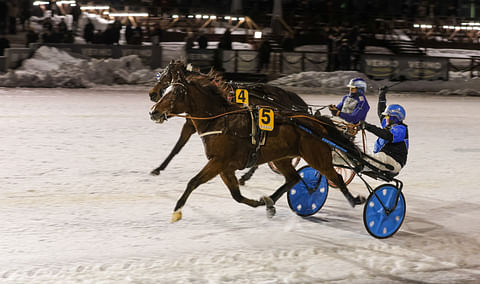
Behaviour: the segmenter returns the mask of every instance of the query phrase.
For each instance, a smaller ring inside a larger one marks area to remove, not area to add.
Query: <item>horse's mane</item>
[[[199,68],[195,67],[190,64],[186,64],[181,61],[177,61],[172,63],[181,64],[183,68],[183,72],[186,78],[184,78],[188,81],[194,82],[203,88],[211,89],[213,91],[222,95],[227,101],[230,94],[230,85],[224,81],[222,75],[212,69],[207,73],[202,73]],[[214,89],[219,89],[215,91]]]
[[[198,89],[205,93],[209,95],[211,99],[219,103],[223,106],[228,107],[237,104],[232,104],[228,99],[229,93],[228,84],[214,75],[204,74],[192,74],[188,77],[188,81],[192,84],[196,85]],[[218,80],[214,82],[213,79]]]
[[[272,104],[273,107],[292,109],[297,111],[308,112],[308,104],[299,96],[295,93],[281,88],[279,87],[263,83],[228,83],[223,80],[223,75],[212,69],[207,73],[202,73],[199,68],[194,67],[190,64],[186,65],[182,62],[178,62],[183,64],[185,74],[189,80],[196,80],[201,81],[202,86],[205,88],[210,88],[213,86],[218,88],[218,92],[222,94],[226,98],[229,103],[234,104],[230,99],[232,95],[231,93],[232,89],[240,88],[244,89],[245,88],[250,90],[257,100],[263,100],[267,104]]]

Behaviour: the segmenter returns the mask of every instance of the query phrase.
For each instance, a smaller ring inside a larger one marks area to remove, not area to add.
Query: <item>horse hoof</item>
[[[180,211],[176,211],[172,214],[171,223],[173,223],[179,221],[182,217],[182,212]]]
[[[266,207],[266,211],[267,215],[268,218],[272,218],[276,213],[276,209],[275,209],[273,200],[269,197],[268,196],[264,196],[261,198],[264,203]]]
[[[274,207],[268,208],[267,206],[266,210],[267,218],[271,219],[272,218],[275,216],[276,212],[276,208]]]
[[[366,202],[366,198],[363,196],[357,196],[358,202],[359,202],[358,205],[364,204]]]
[[[348,200],[350,204],[352,207],[353,209],[356,205],[360,205],[364,203],[365,203],[366,200],[365,197],[361,196],[357,196],[357,197],[352,198]]]
[[[158,176],[160,173],[161,172],[157,170],[153,170],[149,173],[152,175]]]

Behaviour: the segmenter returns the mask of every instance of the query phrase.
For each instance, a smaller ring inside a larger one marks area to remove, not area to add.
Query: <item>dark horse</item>
[[[175,75],[161,100],[152,107],[150,114],[152,120],[161,123],[169,116],[177,116],[182,113],[186,113],[191,120],[194,127],[202,138],[208,162],[198,174],[189,181],[183,194],[176,204],[172,218],[172,222],[180,220],[182,216],[181,211],[192,191],[200,185],[210,180],[219,174],[236,201],[254,207],[265,205],[267,209],[267,215],[271,216],[275,214],[275,202],[294,185],[300,181],[300,177],[291,163],[292,158],[300,156],[310,165],[336,184],[352,206],[363,203],[365,199],[359,196],[355,197],[349,192],[342,178],[335,170],[332,163],[332,150],[325,140],[335,141],[352,152],[359,151],[353,143],[334,127],[333,123],[327,118],[322,117],[318,118],[290,111],[275,110],[275,124],[273,130],[267,134],[265,144],[257,149],[253,144],[249,134],[252,127],[252,115],[250,109],[231,103],[226,99],[225,90],[220,88],[209,79],[199,76],[188,81],[181,73]],[[255,200],[244,197],[240,192],[239,183],[235,175],[236,170],[245,168],[250,159],[251,153],[257,151],[256,165],[272,161],[285,178],[286,182],[270,196]]]
[[[250,103],[256,105],[269,105],[281,109],[298,111],[308,113],[308,105],[296,94],[268,84],[227,84],[222,81],[218,74],[213,71],[207,74],[200,73],[199,71],[186,66],[182,61],[171,61],[167,66],[162,73],[157,74],[157,82],[149,92],[150,99],[154,102],[158,102],[162,97],[165,90],[171,83],[173,76],[181,74],[187,81],[194,77],[199,76],[205,77],[213,83],[226,90],[225,95],[228,95],[227,99],[231,100],[234,95],[229,93],[235,89],[247,89],[250,93]],[[151,175],[159,175],[160,171],[164,170],[173,158],[183,147],[187,143],[189,139],[196,131],[195,127],[190,119],[186,119],[186,121],[182,128],[179,139],[170,153],[160,166],[151,171]],[[252,167],[239,181],[242,185],[255,171],[256,167]]]

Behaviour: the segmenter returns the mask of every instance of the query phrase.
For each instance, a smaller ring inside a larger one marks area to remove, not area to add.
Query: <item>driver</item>
[[[370,124],[365,121],[362,124],[366,130],[372,133],[378,137],[374,146],[374,152],[373,157],[381,162],[392,166],[393,170],[387,169],[384,165],[371,161],[372,164],[381,170],[385,171],[389,171],[394,174],[398,174],[399,172],[406,164],[409,146],[408,127],[404,122],[406,115],[406,111],[401,105],[395,104],[389,105],[386,109],[386,93],[388,88],[383,86],[380,90],[377,111],[379,117],[381,122],[381,128],[374,125]]]
[[[341,118],[349,123],[356,124],[361,121],[364,121],[370,108],[367,100],[365,96],[365,93],[367,89],[367,85],[364,79],[360,78],[351,79],[347,86],[350,88],[349,94],[345,95],[340,103],[336,106],[332,104],[329,107],[329,111],[330,110],[333,116],[337,116]]]

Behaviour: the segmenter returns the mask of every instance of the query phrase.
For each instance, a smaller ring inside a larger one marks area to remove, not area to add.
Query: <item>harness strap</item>
[[[222,134],[224,132],[221,130],[217,130],[219,131],[211,131],[200,134],[199,137],[201,138],[205,136],[218,134]]]
[[[264,131],[261,131],[258,124],[258,112],[254,112],[254,110],[250,107],[248,108],[251,118],[251,122],[252,128],[251,126],[252,131],[251,134],[252,143],[255,147],[250,153],[249,157],[245,166],[245,168],[247,168],[251,167],[256,164],[256,163],[258,159],[258,153],[260,149],[260,146],[264,144],[265,142],[265,136],[266,138]]]

